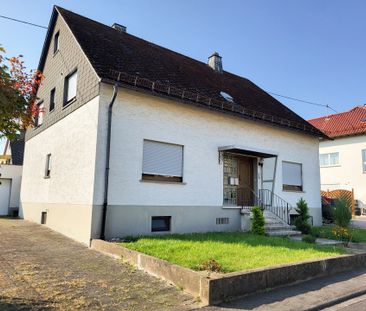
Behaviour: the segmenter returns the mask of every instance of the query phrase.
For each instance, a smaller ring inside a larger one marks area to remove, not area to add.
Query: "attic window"
[[[221,90],[220,94],[225,100],[230,102],[234,102],[233,97],[227,93],[222,91]]]
[[[361,122],[366,122],[366,117],[363,117],[361,120]]]
[[[54,37],[54,53],[56,53],[59,49],[59,32],[57,32]]]

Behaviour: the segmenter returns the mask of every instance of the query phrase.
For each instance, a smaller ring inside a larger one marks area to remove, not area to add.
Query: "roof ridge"
[[[207,65],[205,66],[209,67],[208,64],[202,61],[186,55],[168,48],[158,44],[151,41],[146,40],[142,38],[127,32],[124,32],[119,34],[124,35],[130,36],[138,40],[140,40],[153,45],[159,48],[161,48],[178,55],[194,61],[202,65]],[[106,27],[106,29],[113,30],[113,28],[103,23],[80,14],[75,12],[56,5],[55,4],[55,8],[58,9],[71,13],[88,20],[92,22],[100,25],[104,27]],[[224,74],[225,73],[237,76],[243,79],[245,79],[249,81],[251,81],[246,78],[234,73],[227,71],[224,70]]]

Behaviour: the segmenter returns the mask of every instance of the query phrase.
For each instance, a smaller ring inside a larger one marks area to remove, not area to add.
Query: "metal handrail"
[[[293,208],[289,203],[280,197],[270,190],[268,189],[259,189],[258,193],[260,198],[264,205],[264,209],[270,211],[282,220],[288,224],[290,224],[290,212]]]

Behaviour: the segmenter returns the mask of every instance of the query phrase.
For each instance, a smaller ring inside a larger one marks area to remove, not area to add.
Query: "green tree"
[[[253,216],[252,229],[252,233],[260,235],[265,235],[265,230],[264,226],[265,224],[265,220],[263,214],[263,213],[259,207],[255,206],[252,210]]]
[[[43,78],[42,74],[37,71],[27,71],[22,60],[22,56],[7,58],[4,56],[5,50],[0,44],[0,138],[5,137],[13,140],[20,132],[28,127],[33,125],[33,119],[39,112],[36,103],[36,91]]]
[[[349,200],[345,197],[340,197],[342,198],[337,199],[335,203],[335,206],[333,212],[335,223],[340,227],[344,228],[348,228],[350,224],[350,222],[352,218],[352,213],[350,208],[350,204]]]
[[[310,216],[309,214],[309,210],[308,206],[306,202],[302,197],[297,203],[297,206],[295,210],[298,214],[298,216],[295,220],[295,224],[296,228],[304,234],[309,234],[311,230],[311,226],[309,223]]]

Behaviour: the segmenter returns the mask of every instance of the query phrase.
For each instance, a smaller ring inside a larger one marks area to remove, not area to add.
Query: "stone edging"
[[[92,240],[91,244],[91,248],[106,254],[123,260],[135,266],[139,269],[163,279],[196,297],[200,298],[202,304],[207,305],[216,304],[250,294],[323,276],[330,275],[352,269],[366,266],[366,253],[351,255],[343,255],[326,259],[278,266],[270,268],[263,268],[225,274],[207,276],[207,273],[197,272],[142,253],[125,248],[116,244],[100,240]]]

